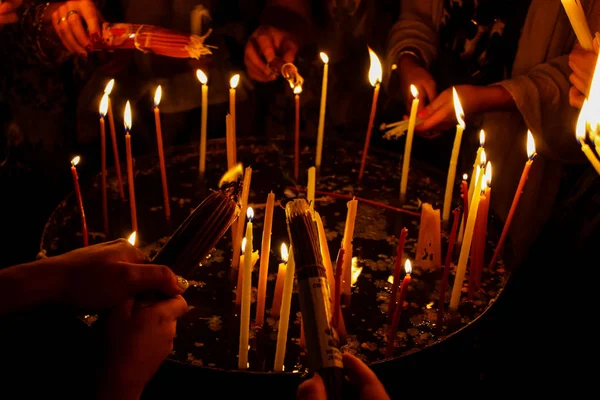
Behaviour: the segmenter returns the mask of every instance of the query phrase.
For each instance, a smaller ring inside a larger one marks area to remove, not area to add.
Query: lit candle
[[[347,203],[348,210],[346,219],[345,230],[343,239],[344,257],[344,264],[342,275],[343,282],[342,293],[347,296],[346,301],[349,301],[349,297],[351,293],[351,261],[353,252],[352,249],[353,245],[352,244],[354,232],[356,216],[357,214],[358,200],[353,199]]]
[[[334,280],[335,281],[333,294],[334,298],[333,317],[333,326],[337,329],[339,334],[341,335],[341,329],[343,322],[343,317],[341,311],[341,305],[342,279],[343,267],[345,260],[345,251],[343,247],[339,249],[338,254],[336,261],[336,266]]]
[[[482,149],[479,159],[480,163],[475,170],[475,174],[476,175],[472,176],[471,183],[469,186],[469,191],[471,194],[468,199],[469,203],[469,207],[472,202],[476,192],[471,189],[474,187],[481,187],[481,183],[483,178],[485,174],[485,166],[487,162],[487,155],[484,149]],[[461,246],[464,234],[465,221],[464,225],[462,222],[461,224],[457,238],[457,244]]]
[[[579,43],[584,50],[589,51],[594,51],[592,36],[585,13],[581,5],[581,0],[561,0],[565,10]]]
[[[463,179],[461,183],[461,194],[463,198],[463,218],[461,222],[462,224],[466,223],[467,218],[468,216],[469,194],[470,189],[467,181],[468,177],[467,174],[463,174]]]
[[[295,118],[294,141],[294,179],[298,180],[299,171],[300,145],[299,146],[300,138],[300,96],[299,96],[302,91],[302,86],[299,85],[294,88],[295,110]]]
[[[207,77],[202,70],[199,69],[196,71],[197,75],[197,79],[201,82],[202,86],[201,119],[201,134],[200,138],[199,159],[199,170],[200,178],[203,179],[204,177],[206,165],[206,155],[207,133],[207,116],[208,94]]]
[[[331,257],[328,245],[327,238],[323,223],[320,214],[317,212],[315,212],[315,220],[317,224],[321,252],[324,266],[326,270],[327,278],[329,283],[332,299],[334,296],[335,282],[333,268],[331,260]]]
[[[244,175],[242,188],[242,192],[240,198],[240,209],[241,215],[245,215],[247,211],[248,200],[250,188],[252,173],[252,168],[248,166],[245,170]],[[238,245],[242,240],[244,224],[238,220],[236,227],[237,229],[233,241],[234,247],[233,252],[232,265],[233,269],[238,269],[238,275],[239,273],[239,267],[240,248]]]
[[[369,80],[374,89],[373,98],[371,110],[363,151],[361,163],[359,172],[358,181],[361,181],[364,173],[371,137],[376,111],[377,104],[380,88],[380,84],[382,80],[382,67],[380,61],[374,51],[368,47],[370,58]]]
[[[238,273],[238,277],[236,289],[236,299],[235,297],[236,312],[240,312],[242,302],[243,274],[243,270],[242,273]],[[246,244],[247,241],[245,237],[242,239],[241,250],[241,255],[239,258],[239,264],[242,269],[244,265]],[[252,252],[252,258],[251,256],[252,264],[253,269],[259,258],[259,254],[258,250]]]
[[[474,229],[481,197],[481,193],[485,191],[487,185],[486,181],[482,179],[481,189],[475,191],[471,204],[462,246],[456,271],[454,283],[450,301],[449,309],[455,312],[458,308],[463,284],[472,243]]]
[[[120,196],[123,201],[125,199],[122,176],[121,175],[120,157],[119,156],[117,139],[112,108],[112,103],[110,99],[110,95],[113,89],[115,81],[111,79],[106,86],[104,92],[108,97],[108,107],[107,114],[109,122],[114,160],[117,176]]]
[[[418,100],[419,93],[417,89],[414,85],[411,85],[411,92],[414,98],[412,104],[410,115],[408,128],[405,145],[405,149],[403,157],[403,163],[401,180],[400,191],[400,201],[403,205],[406,200],[406,195],[411,154],[414,131],[419,104],[419,98]]]
[[[441,280],[438,298],[438,316],[437,321],[439,327],[443,321],[444,307],[449,273],[452,260],[452,256],[456,239],[460,215],[460,209],[456,208],[453,212],[453,223],[448,243],[448,248]]]
[[[451,156],[447,179],[443,210],[442,215],[442,223],[445,224],[449,221],[450,211],[452,203],[452,200],[457,163],[461,145],[462,137],[465,128],[464,113],[456,89],[453,87],[454,105],[456,116],[458,123],[456,127],[456,132],[454,144]]]
[[[400,285],[400,275],[404,251],[404,247],[406,239],[408,232],[408,228],[403,228],[400,235],[398,243],[397,251],[393,275],[392,290],[389,304],[388,309],[388,319],[390,323],[392,322],[397,299],[398,289]]]
[[[74,184],[75,192],[81,219],[81,223],[83,240],[83,246],[86,247],[88,246],[88,233],[86,219],[83,204],[76,167],[80,160],[80,156],[76,156],[71,162],[71,170]]]
[[[482,163],[481,159],[481,155],[484,150],[485,142],[485,131],[482,129],[480,132],[479,137],[480,145],[477,151],[473,167],[471,178],[471,183],[468,187],[468,196],[465,200],[465,208],[463,216],[463,221],[461,221],[460,227],[457,239],[457,244],[461,244],[465,226],[468,216],[468,202],[472,199],[474,186],[475,188],[478,182],[476,182],[480,172]]]
[[[316,167],[320,172],[322,157],[324,135],[324,131],[326,108],[327,89],[328,81],[328,66],[329,58],[324,52],[320,52],[320,57],[324,64],[322,83],[322,88],[320,108],[317,142],[316,161]]]
[[[133,231],[138,231],[137,222],[136,203],[135,198],[134,179],[133,164],[131,146],[131,140],[130,131],[132,124],[132,120],[130,102],[127,100],[124,116],[124,121],[126,136],[125,134],[126,150],[127,171],[128,177],[128,184],[130,201],[131,221]]]
[[[316,185],[316,167],[312,167],[308,169],[308,176],[307,195],[307,199],[309,203],[312,210],[314,210],[315,195]]]
[[[133,246],[137,245],[136,244],[137,234],[137,232],[135,231],[131,233],[128,239],[127,239],[129,243]]]
[[[526,184],[531,166],[536,155],[536,151],[534,139],[530,131],[528,131],[527,138],[527,144],[528,160],[525,164],[523,172],[508,215],[505,222],[504,227],[489,267],[491,269],[495,267],[499,254],[504,244],[522,193]]]
[[[235,141],[233,137],[232,122],[231,114],[226,115],[226,153],[228,169],[233,168],[236,164],[236,156]]]
[[[253,226],[252,222],[254,215],[252,208],[248,208],[247,211],[248,222],[246,226],[246,244],[244,254],[244,259],[242,285],[242,302],[240,324],[239,354],[238,361],[238,369],[248,369],[248,351],[250,320],[251,292],[252,284],[251,280],[252,276],[252,256],[253,248],[252,246],[253,236],[252,232]]]
[[[586,142],[587,130],[587,126],[590,125],[591,116],[589,103],[585,101],[580,114],[576,129],[576,137],[581,146],[581,149],[597,172],[600,174],[600,161]]]
[[[171,215],[166,172],[163,143],[162,138],[162,131],[159,107],[162,95],[162,89],[160,85],[156,89],[154,100],[154,111],[156,130],[158,154],[161,176],[165,214],[166,219],[169,220]]]
[[[274,368],[274,372],[283,372],[283,368],[287,341],[291,303],[293,291],[295,270],[295,265],[293,253],[293,249],[290,247],[289,261],[287,264],[287,271],[283,288],[283,292],[279,314],[280,315],[278,328],[276,348]]]
[[[235,165],[237,162],[237,147],[236,142],[237,132],[236,127],[237,123],[236,114],[236,89],[239,83],[241,75],[237,74],[232,76],[230,80],[230,89],[229,93],[230,97],[230,108],[231,138],[233,146],[233,164]]]
[[[262,258],[260,263],[259,276],[256,318],[256,325],[261,326],[264,322],[265,303],[269,261],[269,257],[271,246],[272,225],[275,199],[275,194],[271,191],[267,197],[266,209],[265,214],[261,250]]]
[[[109,235],[108,209],[107,190],[106,160],[106,140],[105,117],[107,113],[108,105],[108,95],[104,94],[101,101],[99,109],[100,119],[100,130],[101,152],[101,179],[102,201],[103,223],[103,227],[105,235]]]
[[[386,357],[391,357],[393,351],[395,340],[396,333],[400,318],[403,308],[403,304],[406,298],[409,284],[411,280],[412,266],[410,260],[407,259],[405,263],[405,270],[406,274],[402,282],[399,296],[398,303],[395,309],[392,322],[388,330],[388,339],[386,351]]]
[[[271,316],[274,318],[280,318],[281,305],[286,274],[288,260],[289,260],[288,250],[286,244],[282,242],[281,249],[281,258],[282,262],[278,266],[278,270],[275,287],[271,311]]]
[[[485,246],[485,242],[487,230],[487,223],[491,190],[492,165],[489,161],[485,171],[486,188],[485,192],[481,195],[479,207],[475,225],[471,254],[471,265],[469,277],[468,295],[468,299],[472,300],[475,291],[479,285],[481,270],[483,265]]]

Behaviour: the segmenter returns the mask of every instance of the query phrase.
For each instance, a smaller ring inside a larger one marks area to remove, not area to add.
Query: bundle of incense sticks
[[[204,40],[210,34],[210,30],[203,36],[193,35],[151,25],[122,23],[112,23],[104,22],[102,28],[102,37],[96,41],[92,41],[93,50],[109,50],[136,49],[146,53],[151,53],[176,58],[191,58],[198,59],[202,56],[212,54],[210,49],[212,46],[205,45]]]
[[[299,73],[297,67],[293,64],[284,62],[281,58],[277,57],[267,64],[272,72],[277,75],[281,75],[285,79],[287,80],[293,90],[294,89],[299,86],[302,87],[304,81],[303,77]]]
[[[338,334],[333,326],[331,304],[331,296],[325,268],[323,264],[317,226],[311,209],[306,199],[300,198],[291,201],[286,204],[286,217],[289,236],[292,245],[299,291],[299,300],[307,348],[309,369],[320,374],[324,380],[329,400],[341,399],[343,376],[342,356],[340,351]]]
[[[383,122],[380,126],[380,130],[385,131],[383,138],[389,140],[393,139],[397,139],[400,137],[405,135],[407,130],[408,130],[409,120],[407,119],[405,120],[387,124]],[[417,117],[414,125],[419,125],[424,120],[418,117]]]
[[[154,259],[153,263],[169,266],[177,274],[185,278],[189,278],[202,261],[215,246],[239,215],[240,211],[237,201],[240,188],[239,182],[233,182],[222,186],[219,190],[212,192],[191,214],[176,231]]]

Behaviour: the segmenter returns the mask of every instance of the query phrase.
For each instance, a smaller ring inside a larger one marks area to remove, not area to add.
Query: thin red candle
[[[158,153],[160,167],[163,195],[165,215],[166,219],[169,220],[171,215],[167,180],[162,137],[162,130],[159,105],[162,97],[162,87],[159,85],[156,91],[154,101],[154,111],[156,130]]]
[[[535,144],[531,132],[528,132],[528,139],[527,144],[529,160],[526,163],[517,189],[500,238],[490,264],[489,268],[493,269],[496,265],[499,254],[503,246],[505,241],[516,210],[518,206],[521,196],[528,178],[530,169],[536,154]]]
[[[300,152],[299,148],[300,134],[300,99],[299,95],[302,91],[302,86],[298,86],[294,88],[295,98],[295,119],[294,142],[294,176],[295,180],[298,180],[299,172],[299,164]]]
[[[468,215],[469,198],[468,194],[469,190],[467,179],[468,178],[467,174],[463,174],[463,179],[461,183],[461,196],[462,194],[464,204],[463,209],[463,217],[464,221],[463,222],[465,226],[466,226]]]
[[[483,268],[485,257],[485,252],[487,236],[487,228],[489,216],[489,210],[491,199],[491,183],[488,182],[488,187],[485,194],[487,200],[483,206],[484,210],[484,215],[482,223],[482,236],[479,242],[479,247],[478,254],[479,258],[478,263],[478,267],[476,271],[475,280],[475,288],[480,290],[481,284],[482,268]],[[482,207],[481,203],[479,207]]]
[[[403,304],[406,298],[409,284],[410,284],[411,278],[412,267],[410,262],[407,258],[405,265],[406,274],[403,280],[401,285],[398,303],[395,309],[393,319],[389,327],[388,332],[388,339],[386,351],[386,357],[391,357],[393,351],[396,333],[398,326],[401,314],[403,310]]]
[[[126,104],[125,115],[124,122],[125,120],[125,127],[126,133],[125,137],[126,147],[126,155],[127,167],[128,183],[130,202],[131,217],[132,231],[138,231],[137,222],[137,217],[135,196],[134,181],[133,165],[131,145],[131,138],[130,134],[131,122],[131,112],[129,100]]]
[[[369,80],[374,89],[372,104],[367,131],[362,156],[358,179],[359,184],[362,179],[364,173],[371,137],[376,111],[377,104],[380,88],[380,84],[382,80],[382,68],[381,63],[375,52],[369,47],[370,66],[369,73]]]
[[[334,298],[333,321],[333,325],[335,329],[339,330],[340,326],[341,306],[341,290],[342,272],[344,260],[344,254],[345,250],[340,247],[336,261],[335,278],[335,289],[333,294]]]
[[[117,139],[112,108],[112,103],[109,97],[111,93],[114,86],[114,79],[110,80],[105,89],[104,93],[107,97],[108,102],[107,105],[107,114],[109,122],[114,160],[117,175],[120,197],[123,201],[125,199],[122,176],[121,173],[120,159],[118,149]]]
[[[398,289],[400,285],[400,275],[402,264],[402,260],[404,251],[404,247],[406,239],[408,232],[408,228],[403,228],[400,235],[397,248],[397,253],[395,262],[395,266],[393,276],[392,291],[388,308],[388,319],[390,323],[392,322],[398,293]]]
[[[100,116],[100,129],[101,151],[101,181],[102,199],[103,221],[103,227],[105,235],[108,236],[109,234],[108,211],[107,190],[106,158],[106,140],[105,117],[108,106],[108,95],[104,94],[101,101],[99,110]]]
[[[446,292],[448,283],[448,279],[454,248],[456,242],[460,216],[460,209],[456,208],[453,212],[453,223],[449,237],[448,246],[442,277],[440,282],[440,286],[438,298],[438,326],[443,319]]]
[[[88,233],[86,220],[82,198],[76,166],[80,162],[80,157],[78,156],[71,161],[71,169],[74,185],[77,200],[80,213],[83,241],[83,246],[86,247],[88,246]]]

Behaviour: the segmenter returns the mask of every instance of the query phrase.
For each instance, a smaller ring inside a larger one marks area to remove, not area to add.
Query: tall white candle
[[[279,324],[277,338],[276,350],[274,368],[274,372],[283,372],[283,367],[286,349],[288,329],[289,325],[290,309],[292,297],[295,274],[295,264],[292,247],[290,247],[289,256],[283,291],[282,299],[281,303]]]
[[[253,248],[252,244],[253,236],[252,232],[253,226],[252,222],[254,215],[252,208],[248,208],[247,213],[248,220],[245,237],[246,243],[244,254],[244,259],[242,285],[242,299],[240,323],[239,355],[238,360],[238,369],[248,369],[248,347],[249,339],[250,317],[251,295],[252,281],[251,283],[252,271],[252,256]]]
[[[406,196],[408,177],[412,147],[412,143],[414,134],[414,131],[419,104],[418,94],[419,95],[417,88],[413,85],[411,85],[411,92],[414,98],[412,104],[409,120],[408,128],[405,145],[405,149],[403,157],[403,163],[401,180],[400,191],[400,202],[403,204],[406,200]]]
[[[314,210],[314,206],[316,186],[316,167],[312,167],[308,169],[308,178],[307,195],[307,199],[310,205],[310,208]]]
[[[207,133],[207,112],[208,94],[207,77],[202,70],[198,69],[197,72],[197,79],[201,82],[202,86],[201,119],[201,134],[200,138],[199,161],[199,173],[201,178],[203,178],[205,173],[206,163],[206,155]]]
[[[324,129],[326,109],[327,88],[328,82],[328,66],[329,58],[325,53],[321,52],[320,56],[324,64],[322,83],[322,87],[320,109],[318,129],[317,143],[316,158],[315,165],[316,163],[316,168],[320,170],[322,160],[322,156],[324,135]]]
[[[477,151],[475,159],[473,166],[473,171],[471,175],[471,182],[469,186],[468,195],[469,202],[472,198],[474,190],[473,190],[476,185],[477,178],[479,174],[482,163],[481,162],[481,154],[484,149],[485,145],[485,131],[482,129],[480,132],[480,145]],[[461,244],[464,233],[464,219],[461,219],[459,231],[457,237],[457,244]],[[468,210],[464,210],[463,212],[468,212]]]
[[[447,179],[442,216],[442,223],[447,223],[449,219],[453,193],[455,182],[455,178],[458,158],[462,139],[462,135],[465,129],[464,114],[458,95],[455,88],[453,88],[454,104],[455,112],[458,123],[456,127],[456,134],[450,161]]]
[[[229,91],[230,99],[230,104],[231,132],[231,138],[233,146],[233,164],[237,164],[237,129],[236,106],[236,89],[239,83],[240,75],[236,73],[230,80],[230,93]]]

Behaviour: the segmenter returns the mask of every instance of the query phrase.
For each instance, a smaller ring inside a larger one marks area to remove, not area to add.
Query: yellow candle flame
[[[226,172],[222,177],[219,182],[219,183],[218,187],[222,187],[224,184],[236,181],[243,173],[243,167],[241,163],[239,163],[233,167]]]
[[[485,150],[482,150],[480,158],[480,165],[482,168],[486,165],[487,159],[486,153]]]
[[[483,194],[487,188],[488,186],[488,184],[487,179],[483,178],[481,182],[481,194]],[[486,167],[486,171],[487,173],[487,169]],[[489,165],[489,162],[488,163]]]
[[[100,116],[103,117],[107,114],[108,106],[109,95],[106,93],[104,93],[101,100],[99,110]]]
[[[492,175],[492,165],[490,161],[488,161],[485,171],[485,179],[488,187],[491,187]]]
[[[480,132],[479,140],[480,142],[480,147],[484,147],[485,146],[485,142],[486,138],[485,131],[482,129]]]
[[[589,106],[587,99],[586,99],[583,104],[582,108],[579,115],[576,127],[576,137],[579,142],[581,142],[585,139],[587,131],[588,118]]]
[[[368,48],[370,59],[369,80],[372,86],[376,87],[375,86],[382,81],[382,66],[380,61],[375,52],[369,47]]]
[[[531,131],[528,131],[527,138],[527,151],[529,159],[533,159],[535,157],[536,153],[536,148],[534,139],[532,134]]]
[[[111,79],[107,84],[104,90],[104,93],[108,95],[110,95],[113,89],[115,81],[114,79]]]
[[[358,279],[363,269],[362,267],[358,267],[358,260],[357,256],[352,258],[351,269],[351,286],[355,286]]]
[[[128,101],[127,101],[124,114],[124,121],[125,127],[128,132],[131,128],[132,124],[132,119],[130,102]]]
[[[77,156],[71,160],[71,162],[72,166],[76,166],[80,161],[80,156]]]
[[[240,75],[238,74],[236,74],[232,76],[230,80],[230,86],[233,90],[234,89],[238,86],[240,79]]]
[[[320,57],[323,62],[323,63],[328,64],[329,60],[329,58],[326,53],[322,52],[320,52]]]
[[[247,216],[248,220],[252,221],[254,218],[254,212],[252,207],[248,207],[247,212]]]
[[[417,87],[411,84],[410,89],[412,94],[414,98],[418,98],[419,97],[419,93]]]
[[[293,90],[294,94],[298,95],[303,92],[301,91],[303,90],[301,85],[297,85],[297,86],[293,88]]]
[[[206,85],[208,80],[206,75],[201,69],[197,69],[196,73],[197,77],[197,78],[202,84]],[[237,87],[237,82],[236,85]]]
[[[286,262],[287,264],[289,255],[287,246],[284,242],[283,244],[282,242],[280,252],[281,250],[281,258],[285,264]]]
[[[157,107],[158,107],[161,101],[162,95],[162,88],[160,84],[155,91],[154,102],[154,106]]]
[[[409,259],[407,259],[405,263],[405,271],[407,275],[410,275],[412,272],[412,265]]]
[[[459,125],[464,129],[466,125],[464,121],[464,112],[459,99],[457,91],[456,90],[454,86],[453,88],[453,98],[456,117]]]
[[[468,176],[465,172],[465,174],[463,174],[463,180],[467,181],[468,180]]]
[[[246,245],[247,241],[248,240],[244,237],[242,240],[241,248],[242,250],[242,254],[246,253],[245,252]]]
[[[392,275],[390,275],[387,280],[388,283],[393,284],[394,282],[394,276]]]
[[[137,235],[137,231],[133,231],[135,232],[132,232],[128,239],[128,241],[131,245],[135,246],[136,242]]]

